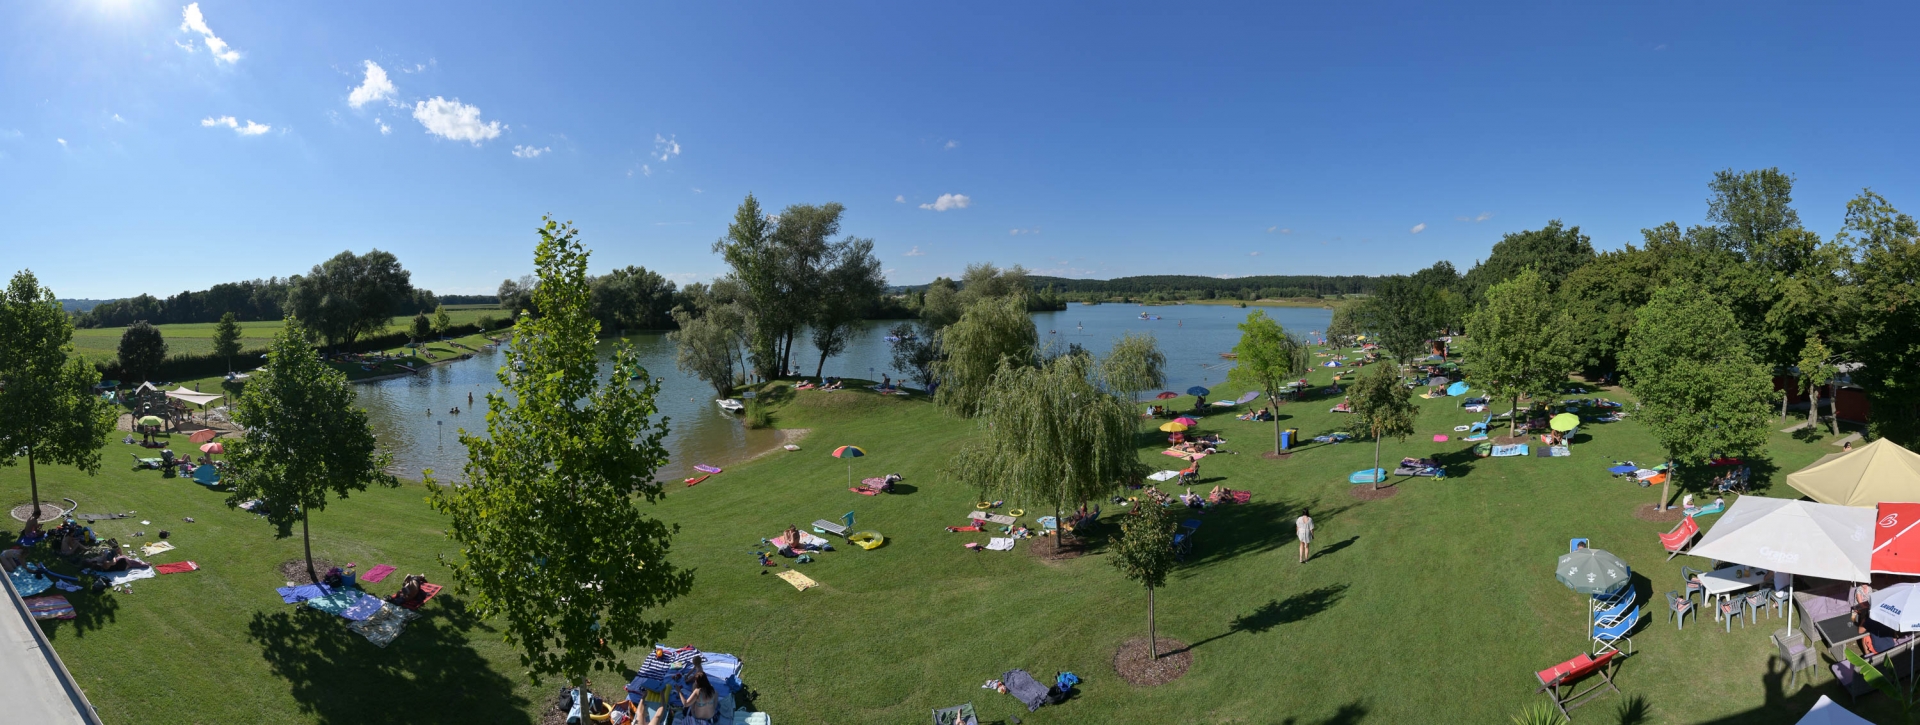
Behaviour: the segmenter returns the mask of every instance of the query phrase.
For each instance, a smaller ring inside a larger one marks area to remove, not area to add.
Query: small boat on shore
[[[738,413],[743,412],[745,408],[744,404],[737,400],[729,399],[717,399],[715,402],[723,409],[731,413]]]

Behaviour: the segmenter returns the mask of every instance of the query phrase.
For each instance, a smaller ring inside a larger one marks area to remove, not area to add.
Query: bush
[[[754,429],[772,428],[772,416],[770,411],[758,405],[749,407],[745,415],[745,424],[747,428]]]
[[[492,315],[482,315],[477,320],[476,325],[480,331],[492,331],[496,326],[498,321]]]

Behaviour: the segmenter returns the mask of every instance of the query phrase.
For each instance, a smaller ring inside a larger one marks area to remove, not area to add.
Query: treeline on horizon
[[[1121,277],[1108,280],[1078,279],[1033,275],[1028,278],[1038,288],[1053,289],[1072,301],[1103,300],[1116,298],[1137,299],[1144,301],[1173,301],[1193,299],[1230,299],[1248,301],[1263,299],[1326,298],[1371,293],[1384,276],[1265,275],[1225,278],[1191,275],[1154,275]]]

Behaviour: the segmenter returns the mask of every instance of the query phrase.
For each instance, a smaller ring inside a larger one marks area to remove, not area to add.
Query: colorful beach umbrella
[[[219,431],[210,428],[197,431],[190,436],[190,441],[194,443],[207,443],[212,441],[218,436]]]
[[[1449,396],[1458,396],[1463,395],[1469,391],[1470,387],[1468,383],[1461,381],[1450,384],[1446,391]]]
[[[1553,417],[1549,422],[1552,429],[1556,431],[1563,432],[1571,431],[1579,425],[1580,421],[1577,415],[1570,413],[1563,413]]]
[[[201,445],[200,449],[203,453],[216,454],[224,454],[224,449],[223,444],[216,442],[212,442]]]
[[[1182,432],[1189,429],[1189,425],[1175,421],[1171,421],[1162,425],[1159,429],[1165,432]]]
[[[1186,392],[1188,395],[1203,396],[1210,394],[1209,389],[1201,386],[1194,386],[1187,389]]]
[[[861,457],[866,455],[863,449],[856,446],[847,445],[838,447],[832,451],[832,456],[836,458],[849,459]],[[851,488],[851,464],[849,460],[848,467],[848,483]]]
[[[1174,422],[1182,424],[1190,427],[1193,426],[1197,426],[1199,421],[1193,418],[1185,416],[1174,418]]]
[[[138,420],[138,425],[149,426],[159,426],[164,425],[164,421],[160,417],[149,415],[143,417]]]
[[[1166,391],[1156,395],[1156,399],[1161,400],[1166,400],[1179,397],[1179,394],[1171,391]]]
[[[1244,404],[1252,401],[1258,398],[1261,394],[1257,391],[1249,391],[1236,399],[1236,404]]]

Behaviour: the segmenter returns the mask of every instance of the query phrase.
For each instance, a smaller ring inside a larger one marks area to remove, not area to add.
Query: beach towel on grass
[[[331,591],[327,586],[318,584],[302,585],[276,588],[276,592],[281,595],[284,603],[291,604],[298,604],[316,598],[327,596]]]
[[[324,596],[310,599],[305,602],[308,606],[323,612],[337,616],[355,604],[365,594],[356,589],[342,587]]]
[[[118,572],[99,572],[90,570],[86,572],[105,579],[110,586],[117,586],[127,584],[137,580],[153,578],[158,574],[151,568],[135,569]]]
[[[1549,448],[1551,457],[1571,457],[1570,446],[1561,445],[1556,445]]]
[[[1358,484],[1373,483],[1384,481],[1387,474],[1385,470],[1380,468],[1357,471],[1350,475],[1349,479],[1350,483]]]
[[[76,610],[64,596],[55,595],[24,599],[23,603],[27,605],[30,614],[35,620],[54,619],[67,620],[74,619],[77,615]]]
[[[1514,444],[1510,445],[1497,445],[1492,447],[1491,454],[1494,457],[1501,457],[1524,456],[1529,453],[1529,446],[1526,444]]]
[[[996,551],[1010,551],[1014,548],[1015,540],[1008,537],[991,537],[989,542],[986,546],[987,550]]]
[[[8,577],[21,597],[31,596],[42,593],[53,586],[52,581],[35,573],[29,572],[23,569],[8,573]]]
[[[369,594],[362,593],[350,606],[338,613],[340,617],[353,621],[365,621],[380,610],[384,602],[379,598]]]
[[[818,583],[805,575],[797,571],[789,569],[777,573],[776,576],[788,582],[797,590],[801,591],[818,586]]]
[[[1010,526],[1018,521],[1015,517],[999,514],[994,514],[981,511],[973,511],[968,514],[968,517],[973,520],[985,520],[997,524]]]
[[[1179,472],[1171,470],[1164,470],[1146,477],[1150,480],[1157,481],[1165,481],[1170,480],[1179,476]]]
[[[1190,460],[1198,460],[1205,457],[1210,454],[1205,452],[1191,453],[1177,449],[1166,449],[1163,454]]]
[[[1039,682],[1023,669],[1017,669],[1004,673],[1000,678],[1010,694],[1027,706],[1030,712],[1036,710],[1046,703],[1049,688]]]
[[[153,569],[159,574],[172,574],[189,572],[197,570],[199,568],[195,562],[189,561],[179,562],[156,565]]]
[[[361,635],[377,646],[383,648],[389,644],[401,633],[406,623],[420,616],[418,613],[401,608],[382,601],[381,607],[372,615],[365,620],[348,622],[347,628]]]
[[[381,564],[369,569],[366,573],[359,577],[360,581],[372,583],[377,583],[381,581],[397,569],[390,565]]]
[[[174,550],[176,547],[170,542],[161,541],[143,545],[141,549],[144,555],[150,556],[168,551]]]

